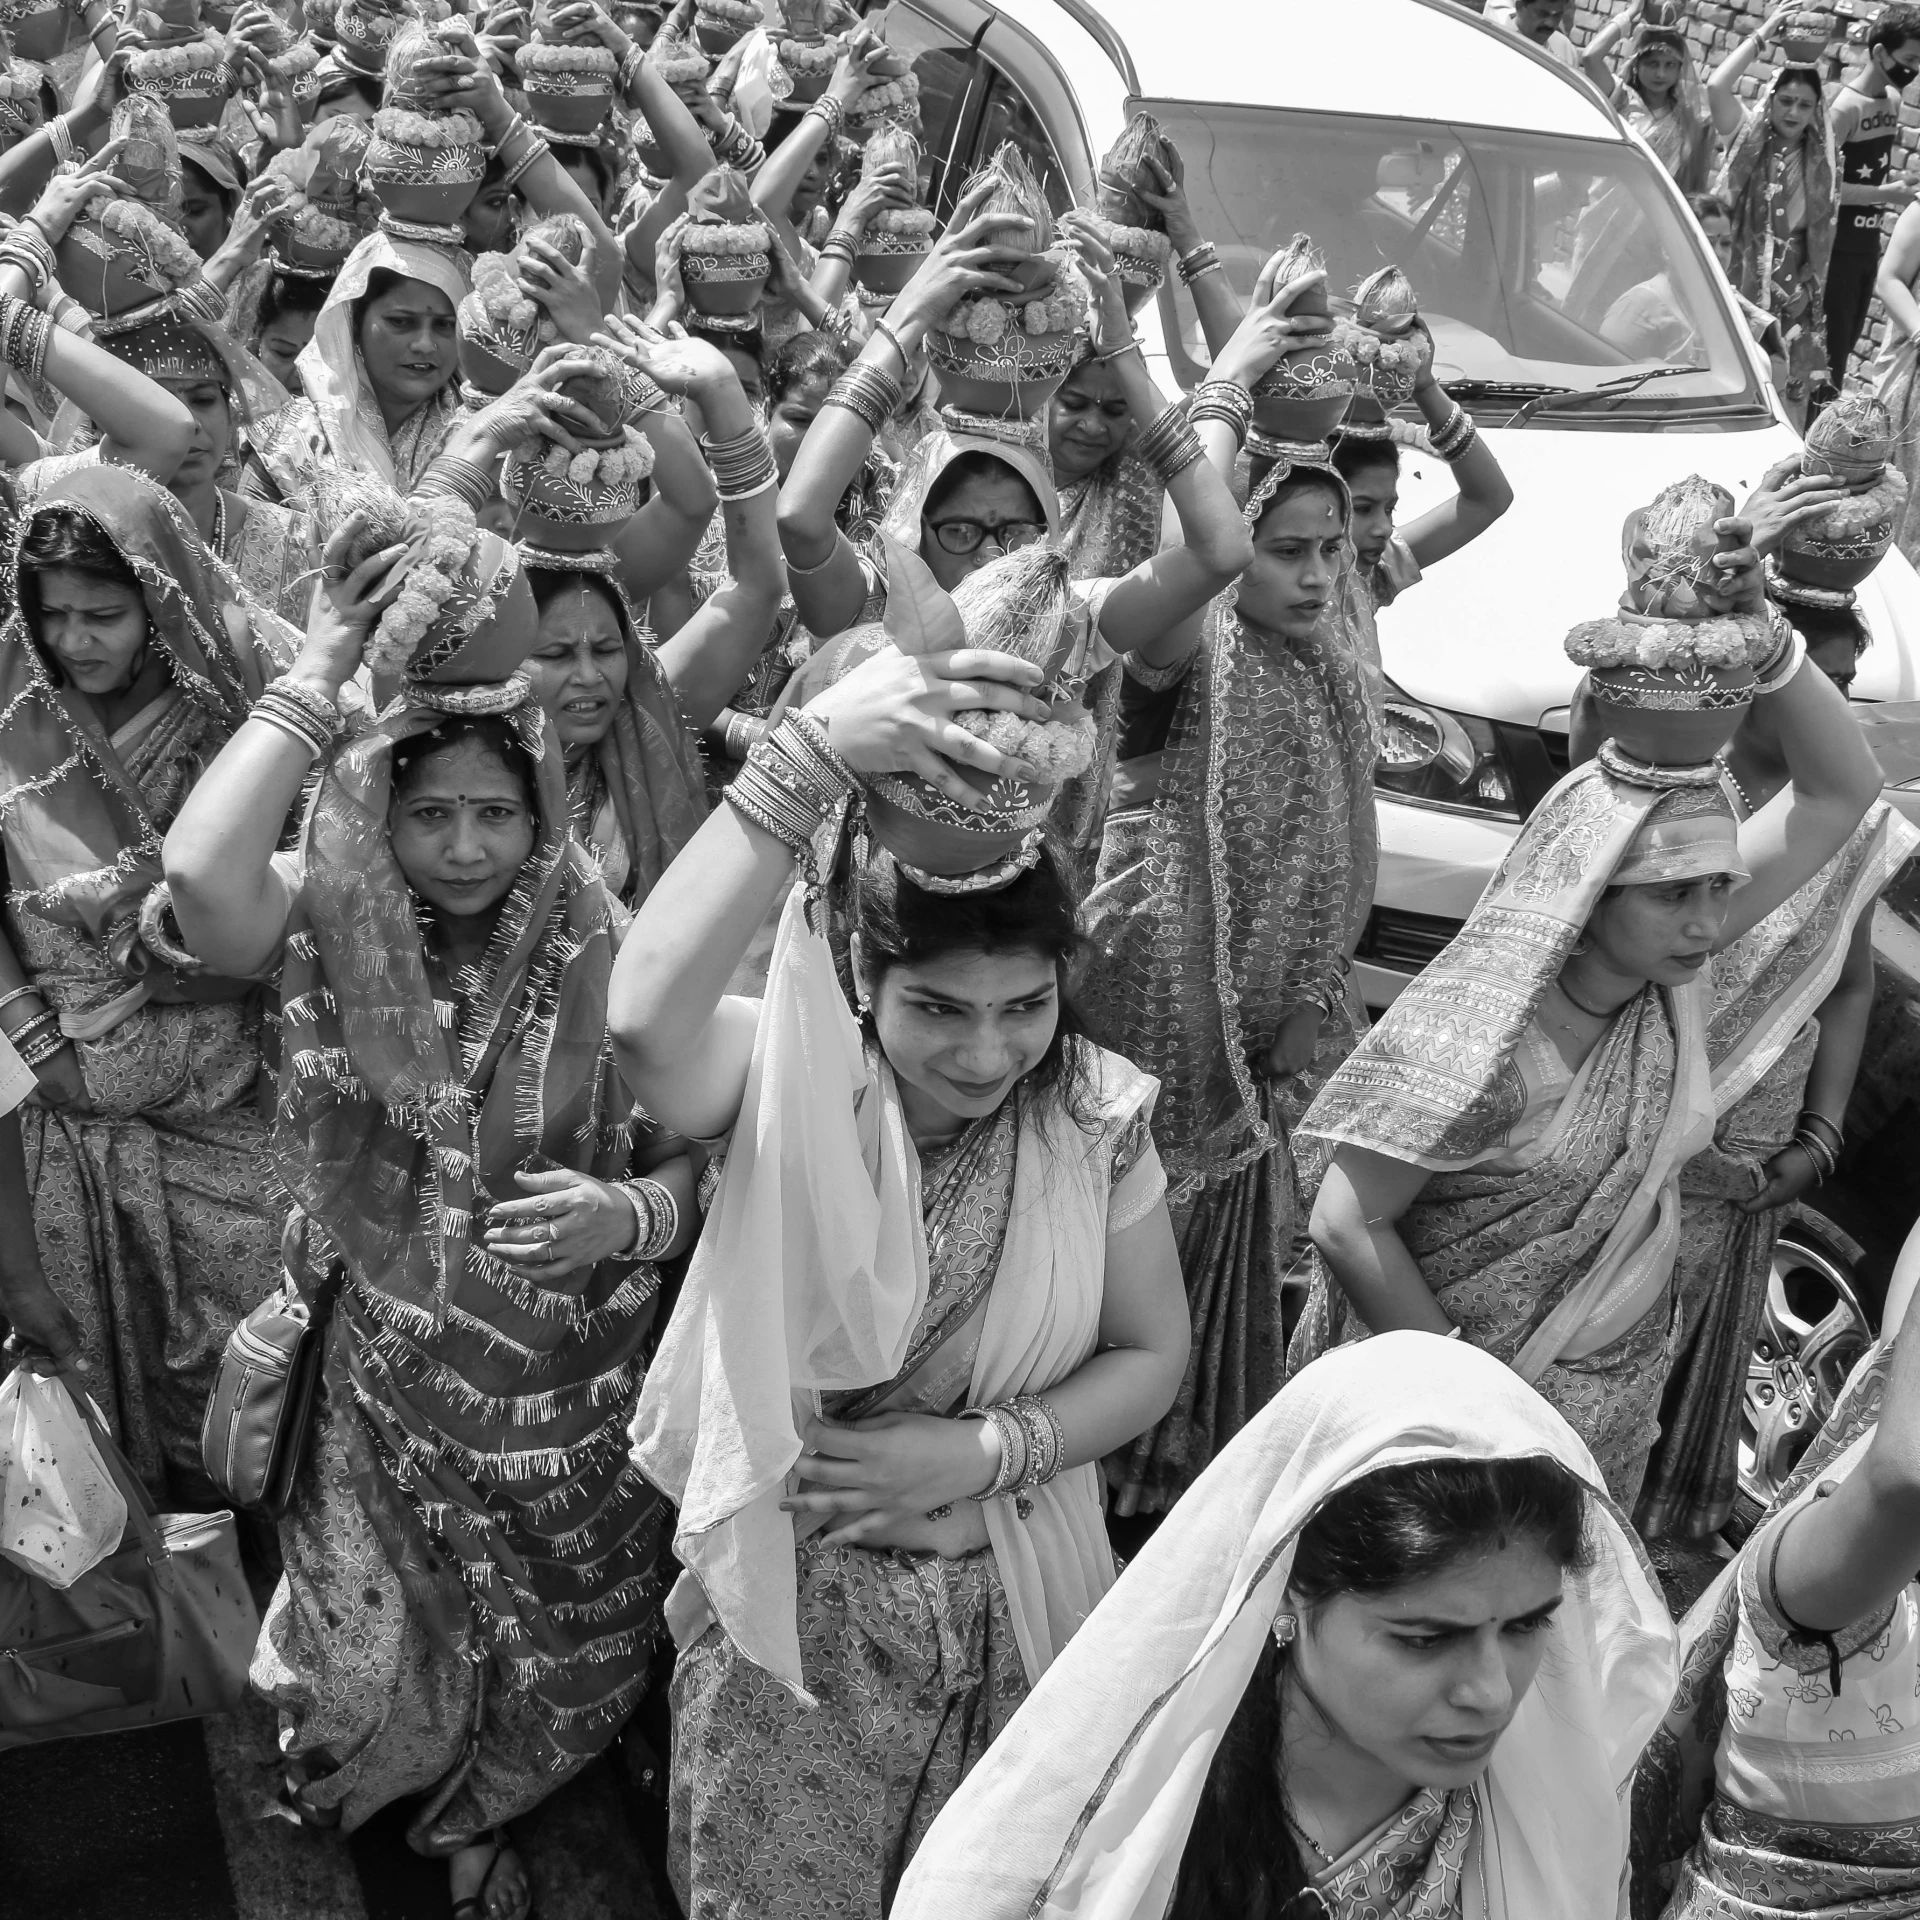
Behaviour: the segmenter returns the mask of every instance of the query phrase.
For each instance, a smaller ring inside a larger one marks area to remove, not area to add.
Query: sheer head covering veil
[[[270,671],[243,599],[222,578],[174,497],[133,469],[104,465],[82,469],[47,491],[19,522],[5,551],[0,593],[10,611],[0,643],[0,823],[4,824],[8,880],[17,904],[114,944],[131,977],[156,966],[135,936],[137,911],[161,878],[160,847],[165,827],[197,774],[241,724]],[[180,768],[170,807],[158,812],[127,771],[91,703],[69,689],[21,605],[20,550],[34,522],[55,509],[70,509],[97,525],[139,580],[149,620],[148,644],[165,658],[180,701],[164,724],[176,731],[169,756]]]
[[[1051,539],[1058,539],[1061,527],[1060,501],[1042,448],[1034,443],[1032,431],[1023,423],[1011,437],[997,437],[989,431],[996,423],[975,420],[970,415],[941,416],[941,424],[923,435],[903,462],[880,529],[916,555],[920,553],[923,517],[929,496],[942,475],[964,455],[982,456],[1005,466],[1032,491]]]
[[[1785,65],[1774,74],[1763,97],[1752,105],[1727,151],[1720,180],[1735,212],[1735,285],[1749,298],[1768,306],[1776,243],[1770,160],[1785,148],[1773,131],[1770,112],[1773,95],[1789,80],[1811,87],[1817,105],[1798,145],[1804,166],[1808,263],[1817,281],[1825,282],[1837,224],[1836,160],[1824,91],[1816,69]]]
[[[1681,61],[1680,77],[1675,89],[1675,102],[1688,123],[1698,128],[1708,120],[1710,112],[1705,86],[1684,29],[1684,20],[1676,0],[1645,0],[1640,20],[1630,38],[1620,74],[1628,86],[1636,89],[1636,69],[1641,56],[1656,49],[1675,53]]]
[[[332,458],[348,469],[374,474],[404,493],[406,481],[397,473],[387,432],[354,335],[354,306],[367,292],[372,275],[381,269],[430,286],[445,294],[454,313],[470,289],[462,258],[451,248],[403,239],[380,230],[359,243],[343,265],[315,324],[313,337],[297,358],[304,394],[314,406]],[[456,376],[450,372],[447,392],[454,390]],[[427,405],[438,405],[445,395],[436,395]]]
[[[627,669],[626,686],[605,736],[591,751],[598,766],[605,797],[590,820],[576,821],[576,833],[600,859],[611,893],[637,906],[696,832],[708,809],[698,746],[621,582],[617,565],[609,552],[563,553],[522,546],[522,564],[534,578],[576,576],[599,587],[611,599],[621,626]]]
[[[1618,1797],[1673,1690],[1674,1630],[1659,1588],[1605,1492],[1595,1461],[1559,1414],[1500,1363],[1461,1342],[1398,1331],[1331,1353],[1302,1370],[1224,1450],[1169,1515],[941,1813],[909,1865],[892,1909],[895,1920],[1162,1920],[1209,1767],[1282,1604],[1299,1532],[1330,1495],[1374,1470],[1424,1460],[1554,1459],[1590,1489],[1591,1570],[1568,1575],[1548,1657],[1477,1784],[1477,1837],[1492,1908],[1482,1912],[1475,1861],[1463,1878],[1470,1920],[1614,1920],[1627,1853],[1627,1814]]]

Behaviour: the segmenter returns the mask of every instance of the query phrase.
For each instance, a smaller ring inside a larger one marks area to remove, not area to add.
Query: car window
[[[974,148],[976,165],[988,159],[1005,143],[1011,143],[1027,160],[1041,184],[1054,213],[1062,213],[1074,203],[1070,182],[1043,124],[1011,78],[989,62],[986,67],[990,76],[984,114]]]
[[[1436,342],[1436,374],[1468,405],[1503,418],[1527,391],[1584,390],[1654,375],[1629,393],[1546,418],[1574,423],[1658,412],[1681,419],[1759,404],[1750,360],[1712,286],[1698,229],[1675,206],[1650,160],[1630,146],[1505,130],[1177,102],[1147,102],[1180,147],[1197,225],[1218,244],[1228,277],[1244,301],[1265,259],[1299,231],[1308,233],[1326,256],[1330,291],[1338,298],[1379,267],[1397,264],[1409,275]],[[1190,300],[1169,287],[1162,296],[1173,368],[1186,385],[1203,371],[1207,357]]]
[[[886,35],[890,44],[907,55],[919,83],[921,134],[926,154],[928,204],[945,217],[968,168],[964,152],[955,160],[956,148],[967,132],[970,115],[970,93],[977,97],[978,58],[958,35],[915,9],[896,5],[886,16]]]

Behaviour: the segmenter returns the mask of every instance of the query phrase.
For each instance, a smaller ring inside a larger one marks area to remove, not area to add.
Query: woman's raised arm
[[[163,861],[178,925],[188,948],[216,972],[247,977],[269,966],[284,936],[292,896],[272,858],[315,756],[296,733],[257,714],[239,728],[193,787],[163,843]],[[299,656],[282,683],[282,696],[308,712],[333,708],[341,687],[357,668],[370,626],[400,585],[385,578],[405,547],[388,547],[346,573],[342,560],[365,521],[355,514],[335,533],[323,559],[325,584]]]

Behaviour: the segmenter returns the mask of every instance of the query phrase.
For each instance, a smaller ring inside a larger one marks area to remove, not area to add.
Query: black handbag
[[[288,1275],[278,1291],[253,1309],[230,1334],[203,1420],[202,1460],[209,1477],[234,1506],[278,1517],[287,1509],[310,1431],[331,1309],[342,1278],[335,1268],[309,1303]]]

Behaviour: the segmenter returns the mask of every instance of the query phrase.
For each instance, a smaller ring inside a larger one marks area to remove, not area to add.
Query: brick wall
[[[1695,50],[1703,80],[1764,18],[1771,7],[1752,0],[1728,0],[1727,5],[1709,2],[1688,9],[1687,35]],[[1893,168],[1896,179],[1920,157],[1920,104],[1910,95],[1901,105],[1903,133]],[[1575,0],[1571,38],[1582,49],[1615,12],[1616,7]],[[1859,44],[1835,38],[1822,68],[1830,75],[1829,98],[1841,80],[1865,58]],[[1857,382],[1877,352],[1886,324],[1884,312],[1876,299],[1850,371]],[[1754,99],[1780,63],[1777,54],[1769,50],[1756,59],[1742,83],[1743,97]],[[1864,21],[1876,10],[1861,0],[1825,10],[1839,14],[1841,26]],[[1893,215],[1890,209],[1883,224],[1890,229]]]

